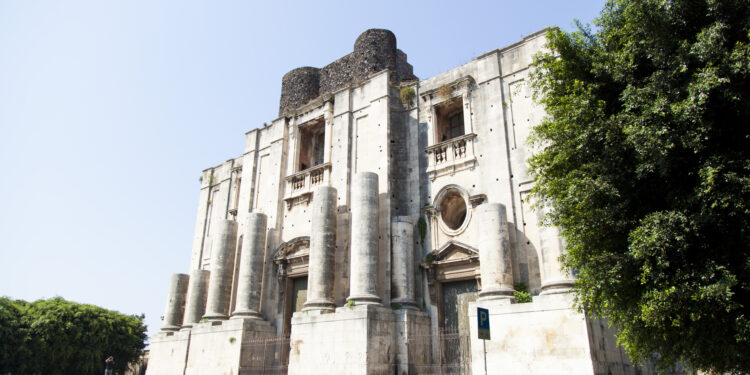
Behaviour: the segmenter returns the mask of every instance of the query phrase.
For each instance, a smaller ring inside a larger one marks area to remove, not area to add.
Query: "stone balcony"
[[[312,190],[319,185],[327,185],[330,179],[331,163],[324,163],[293,174],[286,177],[286,186],[284,200],[287,205],[287,209],[299,204],[308,204],[312,195]]]
[[[428,167],[426,172],[431,180],[444,175],[451,175],[458,171],[473,168],[476,162],[474,147],[474,141],[476,134],[470,133],[430,146],[426,147],[425,151],[428,155]]]

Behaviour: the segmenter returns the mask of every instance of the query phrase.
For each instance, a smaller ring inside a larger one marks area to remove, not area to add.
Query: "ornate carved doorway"
[[[288,364],[290,347],[288,339],[291,333],[291,319],[294,313],[302,310],[304,304],[307,300],[308,269],[309,259],[309,236],[305,236],[292,239],[280,245],[277,249],[274,256],[274,262],[278,265],[277,274],[279,289],[279,300],[281,304],[280,308],[282,312],[283,320],[282,337],[286,339],[285,346],[282,351],[282,363]]]
[[[470,336],[468,313],[468,304],[476,300],[478,294],[479,266],[477,249],[465,244],[455,241],[449,241],[428,256],[429,263],[422,262],[422,266],[428,270],[428,280],[431,300],[437,302],[438,310],[440,355],[440,362],[442,373],[453,374],[471,374],[471,359]]]

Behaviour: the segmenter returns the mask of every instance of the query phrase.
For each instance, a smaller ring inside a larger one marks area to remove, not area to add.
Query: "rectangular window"
[[[465,134],[464,125],[463,102],[462,97],[457,97],[445,103],[439,104],[435,109],[437,120],[437,137],[436,139],[438,143],[442,142],[461,136]]]
[[[323,118],[303,125],[299,129],[299,144],[298,167],[297,171],[302,171],[318,165],[323,164],[324,160],[325,128]]]

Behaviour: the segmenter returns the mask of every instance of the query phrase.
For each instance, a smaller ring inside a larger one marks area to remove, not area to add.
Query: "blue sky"
[[[357,36],[368,28],[388,28],[396,34],[399,48],[406,52],[417,76],[424,79],[456,67],[485,52],[514,43],[524,36],[553,24],[571,30],[574,18],[588,23],[598,14],[605,1],[466,1],[294,2],[122,0],[118,1],[0,0],[0,296],[29,300],[59,296],[78,302],[93,304],[131,314],[145,313],[150,335],[160,329],[170,274],[188,272],[201,170],[242,154],[245,132],[277,117],[281,77],[296,66],[323,66],[350,52]]]

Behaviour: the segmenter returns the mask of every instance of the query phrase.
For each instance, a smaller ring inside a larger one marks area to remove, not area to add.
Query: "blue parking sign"
[[[484,308],[477,307],[478,332],[479,339],[490,340],[490,320],[489,311]]]

